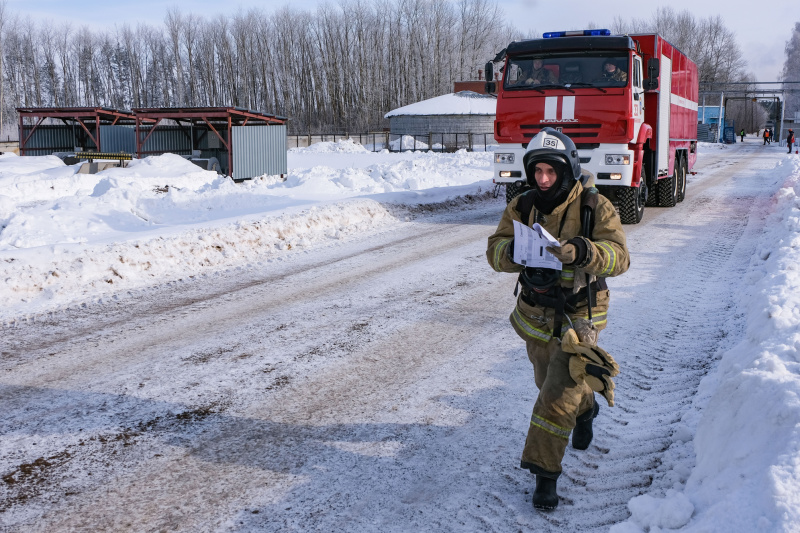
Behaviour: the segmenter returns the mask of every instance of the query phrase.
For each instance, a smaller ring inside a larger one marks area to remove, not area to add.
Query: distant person
[[[772,144],[771,143],[774,139],[774,134],[772,129],[769,130],[768,140],[768,144]]]
[[[623,70],[617,67],[617,66],[612,60],[606,60],[603,64],[603,68],[601,76],[601,81],[618,82],[627,82],[627,73]]]
[[[745,130],[743,128],[740,132],[741,142],[743,142],[745,134]]]
[[[765,128],[763,134],[763,145],[767,145],[769,140],[769,130]]]
[[[787,137],[788,151],[789,154],[791,154],[792,148],[792,146],[794,142],[794,134],[792,129],[789,129]]]

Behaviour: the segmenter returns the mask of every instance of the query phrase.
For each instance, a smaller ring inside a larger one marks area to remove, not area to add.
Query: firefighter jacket
[[[627,73],[619,68],[616,68],[613,73],[603,72],[602,76],[602,80],[606,81],[621,82],[627,82]]]
[[[580,275],[589,274],[599,278],[592,284],[596,292],[592,309],[592,322],[598,330],[605,329],[610,296],[603,278],[616,276],[626,272],[629,266],[629,256],[626,244],[626,238],[616,211],[608,199],[599,194],[597,206],[594,212],[594,225],[591,239],[587,240],[587,254],[583,264],[572,266],[565,265],[561,272],[560,285],[566,294],[574,293],[576,269]],[[543,214],[533,207],[528,220],[522,221],[516,207],[522,194],[508,204],[495,232],[488,239],[487,258],[490,265],[497,272],[520,273],[524,267],[513,262],[513,220],[521,221],[530,227],[537,222],[560,241],[582,236],[582,230],[580,217],[582,184],[578,181],[565,202],[555,207],[551,214]],[[546,343],[552,339],[555,309],[532,303],[523,290],[519,295],[516,307],[510,318],[515,330],[525,340],[535,339]],[[577,318],[588,319],[587,298],[576,303],[576,312],[566,312],[572,321]]]
[[[525,84],[552,84],[557,83],[557,77],[553,72],[543,67],[542,68],[533,70],[530,75],[526,77]]]

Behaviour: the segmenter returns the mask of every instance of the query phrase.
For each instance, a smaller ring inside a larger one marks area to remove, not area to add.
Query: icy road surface
[[[610,325],[599,341],[621,364],[614,409],[602,402],[593,444],[584,453],[568,448],[559,485],[561,505],[548,515],[531,508],[532,474],[517,467],[536,392],[523,344],[506,320],[513,307],[514,275],[492,273],[484,257],[486,237],[493,231],[505,202],[486,197],[454,209],[442,208],[372,232],[355,241],[298,254],[263,269],[230,270],[230,275],[181,282],[3,327],[2,336],[0,447],[0,523],[5,531],[603,531],[629,517],[627,502],[639,493],[664,491],[689,476],[686,462],[680,420],[720,350],[732,346],[743,333],[732,299],[762,229],[765,205],[780,185],[764,169],[772,168],[783,151],[765,153],[757,144],[737,150],[705,153],[689,180],[686,201],[671,209],[648,208],[642,224],[626,227],[632,259],[630,272],[613,280]]]

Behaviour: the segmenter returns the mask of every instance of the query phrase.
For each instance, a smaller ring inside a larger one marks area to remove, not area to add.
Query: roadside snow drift
[[[79,165],[67,166],[56,156],[36,157],[0,156],[0,309],[0,320],[69,302],[279,257],[285,251],[339,240],[399,220],[391,205],[440,202],[454,196],[485,191],[490,187],[491,154],[461,151],[453,154],[369,152],[350,140],[290,150],[288,176],[266,176],[239,184],[214,172],[202,170],[179,155],[169,154],[132,161],[127,168],[112,168],[94,175],[76,174]]]
[[[745,314],[746,338],[722,355],[717,367],[701,383],[691,410],[684,415],[686,435],[676,437],[677,441],[690,439],[693,426],[696,463],[684,465],[693,469],[684,487],[668,491],[665,499],[644,495],[630,500],[631,520],[611,527],[612,533],[632,533],[668,530],[745,532],[762,531],[796,531],[800,522],[800,267],[800,157],[791,157],[772,172],[786,180],[776,197],[757,248],[744,279],[730,281],[739,296],[737,311]]]

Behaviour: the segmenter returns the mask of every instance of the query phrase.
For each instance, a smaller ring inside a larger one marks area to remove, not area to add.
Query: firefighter
[[[524,76],[523,84],[528,85],[551,84],[557,83],[557,78],[553,72],[543,66],[543,60],[537,58],[532,61],[532,71]]]
[[[790,154],[791,154],[792,146],[794,142],[794,134],[792,129],[789,129],[787,136],[788,152]]]
[[[618,82],[627,82],[627,73],[618,67],[614,62],[610,60],[606,60],[603,65],[603,69],[601,77],[603,81]]]
[[[572,140],[561,132],[546,127],[530,141],[523,159],[529,191],[513,199],[505,209],[496,231],[488,239],[487,260],[496,272],[518,273],[521,290],[510,319],[513,328],[525,342],[528,356],[533,366],[535,383],[539,389],[522,454],[520,466],[537,476],[532,506],[541,510],[554,509],[558,503],[556,484],[562,469],[561,463],[571,432],[573,449],[586,450],[593,437],[592,423],[599,411],[592,389],[600,391],[613,406],[613,387],[592,387],[585,372],[576,376],[573,367],[589,368],[579,364],[578,355],[564,351],[561,336],[568,337],[570,324],[587,323],[594,334],[605,328],[609,297],[605,277],[621,275],[629,268],[629,257],[621,222],[611,203],[587,183],[592,176],[582,176],[577,149]],[[562,270],[525,267],[513,261],[514,237],[514,220],[530,226],[537,222],[561,242],[559,249],[548,248],[563,264]],[[580,217],[584,200],[593,196],[597,200],[589,238],[581,235],[586,231]],[[593,306],[589,309],[588,291],[591,295]]]

